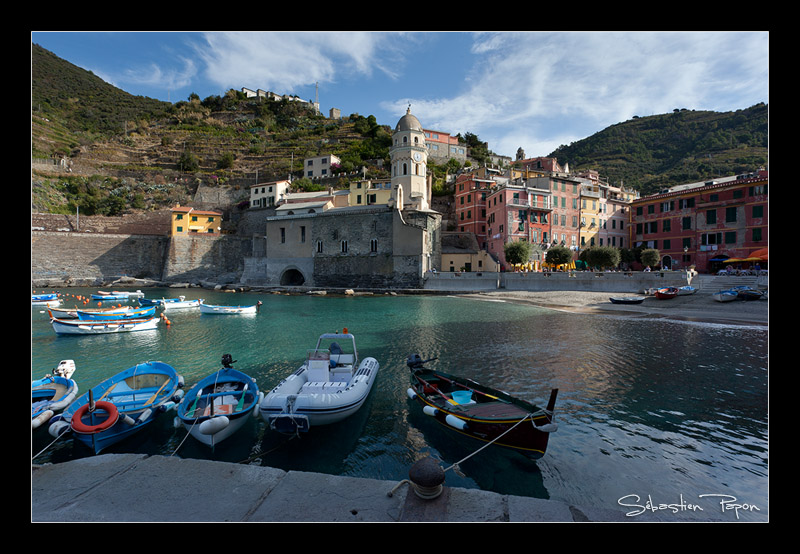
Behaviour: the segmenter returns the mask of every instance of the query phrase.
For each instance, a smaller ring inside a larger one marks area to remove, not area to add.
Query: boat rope
[[[32,461],[42,454],[52,446],[56,443],[55,442],[59,440],[64,436],[68,434],[66,430],[59,435],[44,448],[38,453],[32,457]]]
[[[444,470],[446,472],[452,469],[460,476],[464,477],[464,475],[460,469],[459,464],[467,460],[493,444],[525,421],[529,419],[535,427],[537,427],[533,420],[535,414],[529,413],[501,434],[478,449],[472,453],[453,464]]]

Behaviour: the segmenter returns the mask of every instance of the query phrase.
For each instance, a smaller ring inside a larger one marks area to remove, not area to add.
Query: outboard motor
[[[232,367],[232,363],[236,363],[235,362],[230,354],[224,354],[222,357],[222,363],[223,367],[227,368],[231,368]]]
[[[427,360],[423,360],[419,355],[415,353],[408,356],[407,361],[407,366],[412,370],[416,370],[423,369],[424,364],[430,361],[437,359],[436,357]]]

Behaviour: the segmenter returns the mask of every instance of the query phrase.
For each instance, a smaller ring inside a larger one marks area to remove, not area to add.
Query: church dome
[[[411,114],[409,106],[406,114],[402,117],[401,117],[396,126],[395,131],[418,131],[422,132],[422,127],[420,122],[415,116]]]

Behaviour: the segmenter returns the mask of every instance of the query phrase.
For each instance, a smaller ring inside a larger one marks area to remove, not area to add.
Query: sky
[[[519,147],[528,157],[547,156],[560,146],[570,144],[632,117],[669,113],[675,109],[733,111],[769,101],[769,31],[619,31],[518,31],[444,32],[348,31],[140,32],[31,32],[31,41],[129,93],[172,102],[187,100],[193,92],[203,99],[234,89],[260,89],[318,102],[324,116],[334,107],[345,117],[351,114],[374,115],[378,123],[393,127],[409,106],[424,128],[452,134],[474,133],[496,153],[514,158]]]

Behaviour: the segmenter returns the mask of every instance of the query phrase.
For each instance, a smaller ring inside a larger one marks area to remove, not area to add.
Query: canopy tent
[[[758,261],[768,261],[768,248],[762,248],[751,252],[748,258],[758,258]]]

